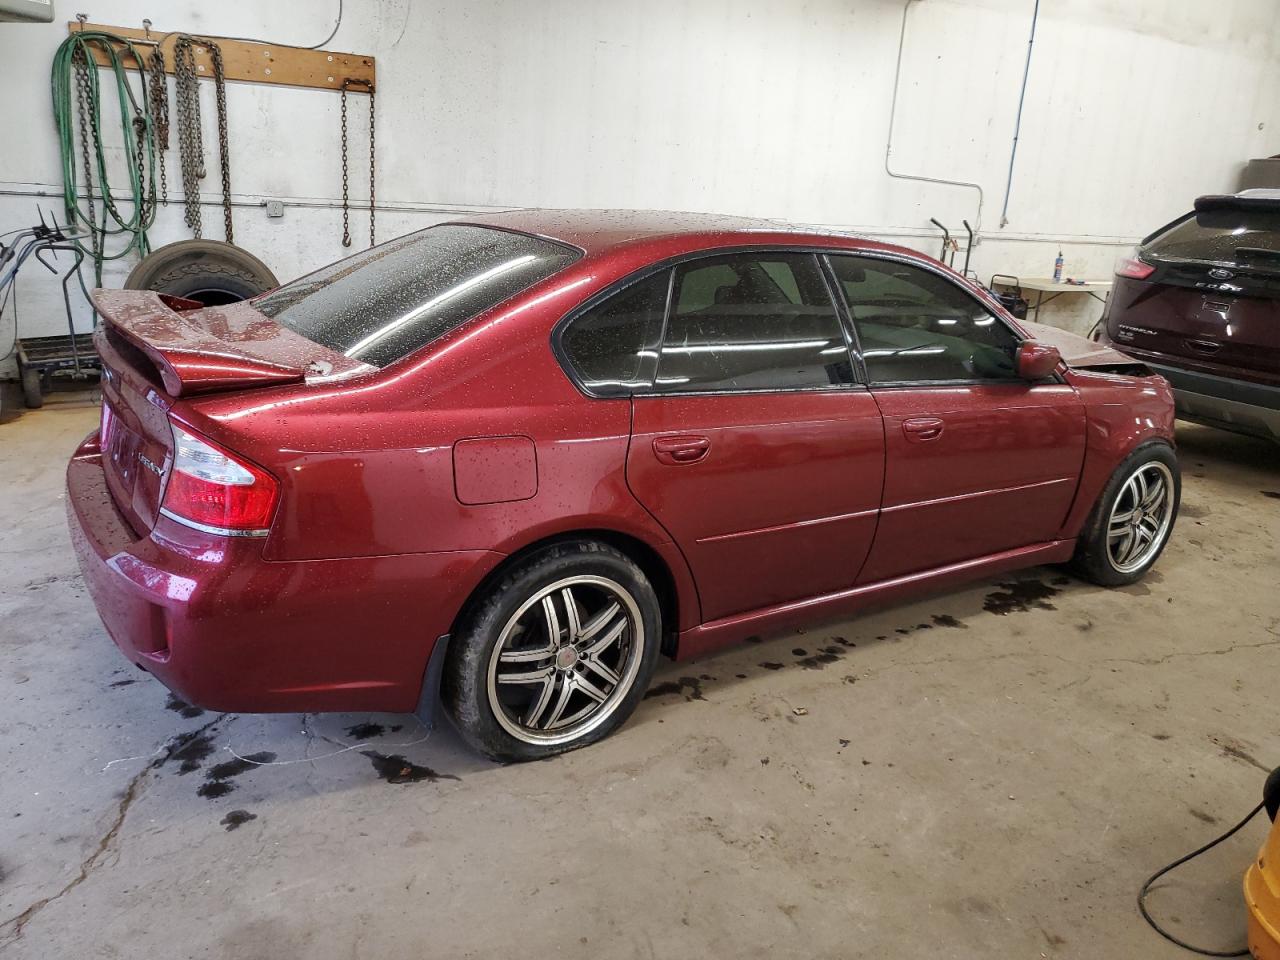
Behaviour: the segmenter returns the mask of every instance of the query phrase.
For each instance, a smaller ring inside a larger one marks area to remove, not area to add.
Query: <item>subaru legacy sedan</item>
[[[602,739],[633,712],[661,657],[695,658],[737,641],[1034,564],[1067,563],[1100,585],[1130,584],[1156,562],[1177,515],[1180,491],[1170,386],[1132,358],[1056,329],[1015,321],[983,290],[921,253],[859,239],[734,218],[592,211],[521,211],[437,225],[358,254],[245,303],[211,307],[145,291],[95,291],[104,374],[101,426],[77,450],[68,468],[70,526],[83,575],[108,632],[125,655],[188,702],[227,711],[429,711],[441,701],[469,743],[498,760],[535,759]]]

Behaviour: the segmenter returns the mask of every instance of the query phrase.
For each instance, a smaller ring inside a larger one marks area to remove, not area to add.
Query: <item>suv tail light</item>
[[[1114,268],[1114,274],[1120,277],[1143,280],[1155,272],[1156,267],[1140,259],[1136,247],[1129,255],[1119,258],[1116,262]]]
[[[171,425],[174,442],[173,460],[160,512],[176,521],[207,532],[235,536],[265,536],[278,499],[279,483],[274,477],[259,467],[238,458],[222,448],[175,425]]]

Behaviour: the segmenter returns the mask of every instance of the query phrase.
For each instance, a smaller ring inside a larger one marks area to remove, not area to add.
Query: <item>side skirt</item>
[[[934,569],[805,599],[788,602],[711,621],[682,632],[679,636],[675,660],[685,660],[706,654],[736,643],[754,634],[777,632],[820,621],[852,615],[868,608],[916,598],[931,591],[942,590],[980,578],[1040,564],[1065,562],[1072,557],[1077,541],[1070,539],[1031,545]]]

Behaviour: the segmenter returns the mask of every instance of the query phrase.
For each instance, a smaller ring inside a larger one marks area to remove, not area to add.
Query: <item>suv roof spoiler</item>
[[[1253,188],[1231,195],[1207,195],[1196,198],[1194,205],[1195,212],[1199,213],[1222,210],[1240,210],[1280,212],[1280,189]]]

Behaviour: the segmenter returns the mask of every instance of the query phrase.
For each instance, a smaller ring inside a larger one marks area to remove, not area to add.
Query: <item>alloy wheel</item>
[[[630,691],[640,666],[646,640],[639,607],[629,591],[617,582],[602,576],[578,575],[546,585],[524,601],[503,627],[490,658],[487,684],[489,700],[496,719],[507,733],[527,743],[550,745],[565,743],[591,732],[610,716]]]
[[[1158,461],[1150,461],[1136,468],[1125,481],[1112,507],[1107,526],[1107,552],[1110,563],[1119,573],[1130,573],[1144,566],[1158,553],[1169,530],[1173,513],[1173,476],[1168,466]]]

